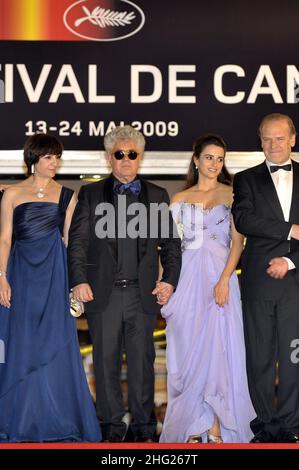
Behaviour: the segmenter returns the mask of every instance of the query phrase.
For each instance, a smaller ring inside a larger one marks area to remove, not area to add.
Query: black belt
[[[132,280],[123,279],[121,280],[117,280],[114,282],[114,286],[116,287],[120,287],[125,288],[131,286],[137,286],[138,284],[138,279]]]

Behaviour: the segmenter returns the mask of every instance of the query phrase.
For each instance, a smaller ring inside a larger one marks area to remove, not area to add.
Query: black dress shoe
[[[277,442],[273,435],[269,432],[264,430],[261,430],[256,434],[250,442],[251,443],[270,443]]]
[[[125,436],[121,436],[117,434],[113,433],[109,435],[107,441],[110,442],[123,442]]]
[[[290,443],[299,444],[299,433],[291,432],[283,432],[279,437],[279,438],[278,442],[283,443]]]
[[[153,443],[154,441],[151,437],[147,436],[136,436],[134,440],[134,442],[144,442]]]

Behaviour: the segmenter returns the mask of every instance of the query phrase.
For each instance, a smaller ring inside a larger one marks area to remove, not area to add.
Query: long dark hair
[[[188,171],[186,179],[186,183],[184,189],[187,189],[197,184],[198,183],[199,173],[195,165],[194,161],[194,157],[199,158],[201,153],[207,145],[214,145],[219,147],[224,150],[224,156],[226,153],[227,148],[223,138],[215,134],[205,134],[196,140],[193,145],[193,154],[190,162]],[[223,164],[222,171],[217,177],[217,181],[227,185],[232,185],[232,178],[227,169],[224,162]]]

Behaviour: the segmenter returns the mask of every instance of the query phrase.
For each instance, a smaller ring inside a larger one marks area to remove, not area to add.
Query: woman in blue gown
[[[89,391],[80,354],[75,320],[70,314],[66,253],[67,236],[71,218],[76,202],[74,191],[60,185],[53,180],[61,158],[62,144],[55,138],[45,134],[36,134],[25,141],[24,157],[29,176],[26,180],[6,188],[1,205],[0,264],[0,333],[1,348],[0,367],[0,442],[101,441],[101,435],[93,403]]]

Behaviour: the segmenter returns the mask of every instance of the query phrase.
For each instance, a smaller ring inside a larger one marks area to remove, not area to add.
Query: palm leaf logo
[[[120,12],[102,8],[99,6],[95,7],[91,12],[86,6],[81,6],[86,16],[83,17],[76,20],[74,24],[78,28],[83,22],[88,21],[97,26],[101,28],[112,26],[123,26],[130,25],[135,18],[136,17],[134,12]]]

